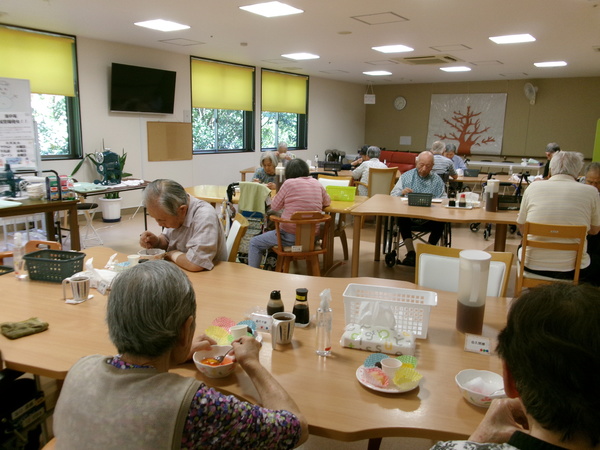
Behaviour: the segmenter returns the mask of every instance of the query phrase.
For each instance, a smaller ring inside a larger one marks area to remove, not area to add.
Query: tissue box
[[[353,323],[347,325],[339,343],[344,347],[364,350],[372,352],[383,353],[394,355],[414,355],[416,344],[415,336],[411,333],[407,331],[397,332],[393,329],[382,327],[363,326]]]

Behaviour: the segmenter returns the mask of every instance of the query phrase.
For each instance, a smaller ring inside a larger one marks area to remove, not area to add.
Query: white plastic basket
[[[380,302],[388,306],[392,312],[396,321],[396,332],[408,331],[418,338],[426,339],[427,335],[430,311],[431,306],[437,306],[437,294],[434,292],[382,286],[366,285],[350,283],[343,294],[344,301],[345,319],[346,324],[353,323],[359,323],[359,318],[361,303],[368,302]]]

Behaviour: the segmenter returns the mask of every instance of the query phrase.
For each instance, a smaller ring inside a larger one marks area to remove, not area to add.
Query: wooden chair
[[[542,284],[548,284],[554,282],[561,281],[570,282],[577,285],[579,279],[581,262],[582,260],[587,233],[587,228],[583,226],[555,225],[526,222],[524,227],[520,259],[517,257],[517,264],[518,268],[515,292],[515,296],[520,295],[523,287],[533,287]],[[567,280],[557,279],[528,272],[524,270],[524,266],[527,252],[530,248],[565,251],[576,252],[573,280]],[[544,240],[537,240],[540,238]]]
[[[390,168],[369,168],[369,175],[367,184],[355,180],[355,184],[367,187],[367,195],[369,198],[377,194],[382,194],[389,195],[394,187],[396,180],[396,175],[398,174],[398,170],[395,166]],[[362,228],[366,219],[366,216],[361,216],[361,228]]]
[[[418,244],[416,252],[415,283],[421,286],[425,287],[453,292],[458,292],[459,256],[462,249],[429,245],[430,244]],[[502,297],[506,296],[506,292],[510,275],[510,271],[513,259],[513,254],[509,252],[489,252],[492,256],[489,273],[487,296]]]
[[[328,227],[330,226],[331,216],[320,211],[295,212],[290,219],[283,219],[279,217],[271,217],[275,225],[277,235],[278,245],[272,249],[278,255],[277,262],[276,271],[281,272],[288,273],[291,261],[306,260],[308,275],[320,276],[319,254],[326,254],[327,246]],[[296,225],[295,241],[295,245],[290,247],[283,247],[281,239],[280,228],[283,223],[292,224]],[[317,245],[316,238],[318,234],[322,237],[320,245]]]
[[[369,168],[369,172],[368,183],[366,184],[359,181],[355,181],[355,185],[361,185],[367,187],[368,192],[367,196],[370,197],[377,194],[382,194],[389,195],[395,184],[398,170],[395,166],[390,168]]]
[[[339,237],[342,244],[344,260],[348,260],[349,256],[347,238],[345,230],[346,226],[346,214],[340,214],[336,216],[334,228],[334,237]],[[351,176],[331,176],[320,174],[318,176],[318,180],[325,189],[328,186],[351,186],[352,180],[353,180]]]
[[[227,262],[236,262],[239,248],[241,241],[244,236],[249,225],[249,223],[247,219],[239,213],[237,213],[231,225],[227,239],[226,244],[228,255]]]
[[[58,242],[53,241],[35,240],[31,240],[26,243],[25,248],[25,253],[28,253],[40,250],[48,249],[57,250],[62,250],[62,245]],[[8,251],[6,252],[0,252],[0,265],[4,265],[4,258],[13,258],[13,251]]]
[[[46,444],[42,449],[43,450],[54,450],[56,445],[56,438],[54,437],[48,442]]]

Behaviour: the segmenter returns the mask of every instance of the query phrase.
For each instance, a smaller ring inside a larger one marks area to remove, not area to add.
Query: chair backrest
[[[31,240],[26,243],[25,248],[25,252],[28,253],[40,250],[50,249],[53,250],[62,250],[62,245],[58,242],[54,241],[36,240]]]
[[[280,224],[285,223],[294,224],[296,228],[294,253],[303,253],[319,251],[324,252],[327,246],[328,228],[331,220],[331,216],[320,211],[300,211],[293,214],[290,219],[283,219],[279,217],[272,217],[276,227],[278,242],[278,248],[283,249],[280,232]],[[322,237],[321,249],[315,250],[315,240],[318,234]]]
[[[587,226],[556,225],[526,222],[524,227],[521,251],[521,261],[518,265],[518,269],[515,295],[519,295],[523,287],[531,287],[556,281],[570,281],[566,280],[543,279],[528,277],[524,269],[527,252],[530,248],[576,252],[575,263],[573,268],[574,272],[573,284],[577,284],[579,279],[580,269],[587,232]]]
[[[237,213],[231,225],[228,236],[227,235],[226,245],[228,256],[227,261],[232,262],[236,262],[238,252],[241,241],[244,236],[249,225],[248,221],[245,217],[238,213]]]
[[[325,189],[328,186],[349,186],[352,180],[352,176],[334,176],[319,174],[318,176],[318,180]]]
[[[389,195],[391,192],[395,184],[396,176],[398,172],[397,168],[393,167],[389,168],[369,168],[368,189],[368,197],[378,194],[382,194]]]
[[[458,292],[459,256],[462,249],[429,245],[420,243],[417,247],[417,258],[415,270],[415,284],[425,287],[453,292]],[[509,252],[487,252],[492,255],[489,272],[487,294],[488,296],[499,297],[505,296],[510,275],[510,270],[513,259],[513,254]]]

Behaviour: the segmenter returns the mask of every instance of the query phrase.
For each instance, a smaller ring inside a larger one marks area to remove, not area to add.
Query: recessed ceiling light
[[[489,39],[498,44],[510,44],[515,43],[532,42],[536,40],[534,37],[529,34],[519,34],[515,35],[507,35],[503,36],[489,37]]]
[[[453,67],[448,67],[440,68],[440,70],[447,72],[462,72],[471,71],[471,68],[464,66],[455,66]]]
[[[313,54],[308,53],[304,53],[300,52],[302,53],[285,54],[281,55],[283,57],[296,60],[303,60],[318,59],[321,57],[320,56]]]
[[[191,28],[189,26],[185,25],[174,22],[161,19],[155,19],[157,20],[152,20],[140,22],[136,22],[135,25],[152,29],[160,31],[166,31],[164,32],[182,30]]]
[[[256,14],[261,15],[265,17],[273,17],[289,15],[303,13],[304,11],[293,7],[289,5],[276,1],[261,3],[245,6],[240,7],[240,9]]]
[[[533,64],[537,67],[543,68],[550,67],[558,67],[565,66],[568,64],[564,61],[550,61],[546,62],[538,62]]]
[[[363,72],[363,74],[371,76],[381,76],[392,75],[392,73],[387,71],[383,71],[379,70],[381,71],[371,71]]]
[[[384,46],[372,47],[372,49],[383,53],[392,53],[409,52],[414,51],[414,49],[410,47],[403,45],[388,45]]]

